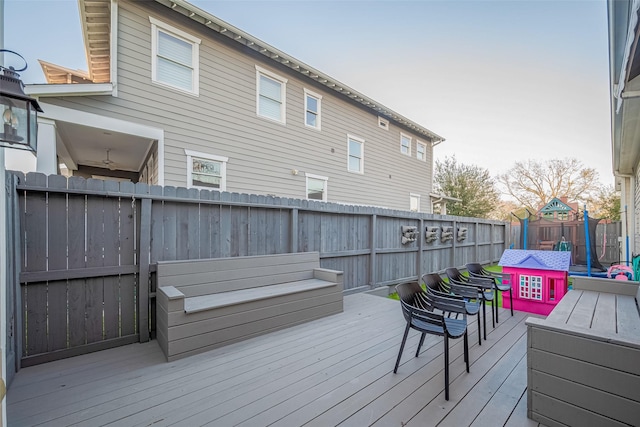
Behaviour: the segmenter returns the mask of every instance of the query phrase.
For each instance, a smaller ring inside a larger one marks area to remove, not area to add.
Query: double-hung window
[[[364,140],[353,136],[348,135],[348,171],[351,172],[363,174],[364,172]]]
[[[327,185],[328,179],[327,177],[306,173],[306,187],[307,198],[309,199],[327,201]]]
[[[257,91],[257,114],[259,116],[283,123],[286,123],[286,84],[288,80],[256,65]]]
[[[150,17],[152,33],[152,82],[197,95],[199,92],[199,47],[201,40],[181,30]]]
[[[400,149],[401,149],[401,153],[407,155],[411,156],[411,137],[408,136],[404,134],[401,134],[401,136],[400,140],[401,144]]]
[[[226,165],[228,161],[228,157],[224,157],[201,152],[197,152],[189,150],[184,150],[187,157],[187,188],[193,188],[210,189],[226,191]]]
[[[416,157],[417,159],[422,161],[426,161],[426,144],[423,143],[418,141],[416,147]]]
[[[322,96],[306,89],[304,89],[305,105],[305,124],[306,126],[320,130],[321,124],[321,104]]]

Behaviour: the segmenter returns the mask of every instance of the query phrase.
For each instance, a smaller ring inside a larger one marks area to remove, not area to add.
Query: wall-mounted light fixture
[[[0,128],[0,146],[4,147],[31,151],[35,153],[37,149],[37,112],[43,112],[37,101],[24,93],[23,84],[19,77],[18,71],[24,71],[27,67],[26,62],[22,56],[10,50],[2,49],[0,51],[15,54],[25,62],[25,66],[19,70],[9,67],[0,66],[0,110],[2,114],[2,128]]]

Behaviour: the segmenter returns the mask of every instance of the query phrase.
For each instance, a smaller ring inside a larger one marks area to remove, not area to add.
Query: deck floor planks
[[[246,362],[231,369],[225,369],[221,364],[199,363],[196,368],[190,367],[189,363],[172,362],[167,364],[171,368],[156,376],[149,376],[145,381],[133,384],[131,387],[112,390],[110,395],[87,399],[74,405],[73,412],[54,418],[62,412],[63,408],[49,413],[50,419],[64,425],[85,421],[98,425],[116,421],[128,415],[135,417],[146,408],[163,408],[171,412],[180,407],[180,399],[188,401],[193,400],[192,392],[200,399],[202,390],[211,391],[210,386],[213,380],[218,387],[224,386],[225,381],[233,385],[232,388],[238,388],[244,382],[252,382],[254,377],[261,377],[267,372],[286,367],[286,359],[282,355],[286,346],[272,347],[273,354],[260,353],[262,364],[255,364],[255,358],[245,356]],[[325,337],[324,343],[328,346],[342,334],[345,340],[350,340],[348,333],[336,321],[335,330],[331,329],[333,336]],[[300,343],[305,341],[310,348],[309,355],[313,354],[315,341],[308,339],[306,334],[297,340],[288,340],[300,348],[304,348]],[[227,353],[226,358],[233,365],[238,365],[234,353]],[[310,363],[308,357],[298,356],[299,363]],[[226,388],[225,393],[215,390],[218,395],[225,395],[230,391]],[[203,360],[197,354],[190,361]],[[250,347],[249,353],[254,353],[255,347]],[[375,315],[377,312],[372,311],[366,315]],[[164,393],[157,393],[158,388],[162,389]],[[197,407],[202,407],[201,401]],[[291,356],[295,361],[296,355]]]
[[[417,419],[426,405],[445,426],[448,416],[456,406],[444,401],[442,338],[429,336],[419,358],[414,357],[419,334],[411,335],[397,375],[392,372],[405,323],[397,302],[370,295],[358,294],[345,297],[345,312],[170,363],[163,362],[157,343],[137,344],[24,369],[18,373],[8,396],[8,413],[9,425],[111,425],[234,425],[239,423],[246,426],[281,425],[369,425],[379,418],[379,425],[398,425],[389,414],[403,408],[402,420]],[[527,373],[519,361],[509,369],[499,361],[517,358],[513,349],[520,345],[517,332],[528,315],[519,312],[512,318],[505,313],[480,348],[472,337],[478,325],[471,317],[470,331],[471,374],[466,374],[462,357],[462,340],[451,340],[451,401],[458,397],[462,406],[472,407],[465,399],[503,367],[508,373],[500,373],[500,386],[494,395],[510,396],[500,400],[490,399],[484,407],[512,425],[538,426],[526,417],[526,399],[519,390]],[[474,409],[471,419],[479,425],[485,414]],[[52,405],[56,405],[54,411],[42,410]],[[70,384],[62,389],[60,383]]]

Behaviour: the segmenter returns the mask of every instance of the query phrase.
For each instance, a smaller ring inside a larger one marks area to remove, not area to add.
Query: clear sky
[[[515,161],[575,157],[599,172],[601,183],[612,184],[610,129],[607,24],[606,0],[513,0],[507,1],[459,0],[369,1],[344,0],[340,1],[229,1],[191,0],[193,4],[321,71],[444,137],[446,141],[435,148],[436,160],[455,154],[459,162],[485,167],[494,175],[508,170]],[[24,83],[43,83],[44,77],[37,60],[41,59],[73,69],[87,70],[76,0],[5,0],[5,48],[17,51],[26,58],[30,68],[21,74]]]

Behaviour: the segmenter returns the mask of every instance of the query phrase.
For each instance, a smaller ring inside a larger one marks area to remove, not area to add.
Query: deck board
[[[64,426],[69,425],[94,426],[167,426],[171,425],[318,426],[414,425],[488,425],[539,426],[526,418],[526,314],[517,312],[512,318],[505,309],[495,330],[491,329],[481,347],[474,338],[477,332],[477,317],[469,317],[470,373],[466,373],[462,356],[462,340],[451,340],[451,401],[444,401],[443,347],[441,338],[429,335],[419,358],[413,357],[419,336],[415,331],[409,337],[398,373],[392,372],[405,324],[398,302],[366,294],[356,294],[344,297],[344,312],[169,363],[165,362],[157,342],[136,344],[22,369],[16,376],[7,394],[8,424],[12,426]]]

